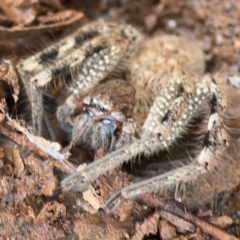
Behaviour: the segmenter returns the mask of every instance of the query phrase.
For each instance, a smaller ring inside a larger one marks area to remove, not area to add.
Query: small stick
[[[0,133],[12,141],[16,143],[25,149],[33,152],[40,157],[45,159],[49,159],[53,162],[54,166],[58,168],[65,173],[69,175],[70,174],[76,171],[75,167],[71,165],[68,161],[62,161],[64,162],[59,161],[56,159],[47,155],[44,151],[40,149],[32,143],[22,135],[15,132],[11,131],[3,126],[4,125],[0,124]]]
[[[175,215],[191,223],[200,228],[206,233],[217,239],[224,240],[237,240],[237,238],[227,233],[212,225],[197,217],[190,213],[185,211],[180,207],[178,206],[177,202],[176,202],[172,200],[164,200],[158,196],[154,196],[153,194],[148,193],[143,195],[139,198],[141,202],[149,206],[155,207],[159,207],[166,211]]]

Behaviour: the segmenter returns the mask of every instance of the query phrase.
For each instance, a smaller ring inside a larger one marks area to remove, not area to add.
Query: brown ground
[[[73,168],[62,167],[51,157],[47,160],[47,156],[44,150],[40,150],[28,140],[29,133],[24,133],[24,122],[18,125],[5,118],[1,113],[0,166],[0,239],[133,239],[210,239],[214,237],[220,239],[233,239],[240,238],[240,195],[239,186],[240,180],[239,139],[240,119],[239,115],[240,111],[239,99],[240,89],[229,85],[227,80],[240,82],[239,74],[240,58],[240,2],[233,0],[189,1],[161,0],[131,0],[79,1],[37,0],[33,2],[25,0],[5,0],[0,2],[0,54],[1,60],[11,59],[16,60],[26,56],[26,49],[31,52],[47,44],[48,39],[56,38],[63,32],[67,32],[75,27],[99,18],[115,21],[121,23],[126,22],[135,26],[148,36],[160,34],[174,34],[195,37],[204,51],[206,62],[206,71],[219,75],[230,105],[227,116],[230,122],[232,140],[229,148],[221,158],[218,170],[214,173],[196,181],[193,186],[185,186],[182,197],[186,208],[193,211],[195,215],[221,228],[222,232],[210,225],[180,212],[182,206],[178,207],[173,201],[166,201],[164,206],[157,202],[153,202],[154,195],[146,196],[138,201],[124,201],[114,214],[107,215],[100,211],[94,214],[88,213],[80,208],[82,195],[74,193],[62,193],[58,183],[65,176],[63,172],[69,174]],[[137,181],[161,172],[170,166],[160,165],[155,158],[145,164],[134,164],[133,171],[128,168],[124,173],[119,170],[114,171],[105,175],[95,183],[99,200],[102,204],[113,192],[132,181]],[[14,117],[27,118],[28,113],[22,88],[15,75],[6,75],[5,70],[0,62],[0,98],[5,98],[7,102],[9,111]],[[186,147],[191,152],[189,141],[187,136],[182,142],[183,146],[176,147],[171,153],[171,158],[186,158],[186,151],[181,154]],[[160,159],[168,159],[169,155],[163,152]],[[1,100],[0,107],[3,113],[6,105]],[[79,151],[74,149],[73,156],[79,156]],[[18,98],[20,88],[20,93],[17,108],[14,101]],[[72,158],[76,163],[82,156]],[[41,141],[45,147],[50,143]],[[126,172],[132,176],[128,179]],[[170,190],[167,196],[172,197]],[[227,232],[233,238],[228,238]]]

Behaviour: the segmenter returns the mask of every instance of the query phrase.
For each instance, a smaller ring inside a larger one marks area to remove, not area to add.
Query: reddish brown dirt
[[[232,0],[192,1],[158,0],[133,0],[77,1],[53,0],[49,1],[39,0],[33,2],[25,0],[3,0],[0,4],[0,56],[1,60],[11,59],[15,60],[23,58],[26,54],[27,50],[32,52],[56,38],[80,25],[100,18],[113,21],[132,24],[141,30],[148,37],[160,34],[169,34],[182,35],[196,38],[204,52],[206,63],[206,72],[227,76],[237,76],[240,85],[239,75],[240,67],[240,2]],[[54,167],[52,161],[32,153],[33,149],[26,146],[25,142],[17,144],[13,140],[12,135],[6,136],[1,129],[0,150],[0,239],[82,239],[86,240],[105,239],[213,239],[199,228],[161,210],[147,207],[139,202],[133,201],[124,201],[118,209],[112,214],[108,215],[100,211],[94,214],[88,213],[80,208],[77,200],[82,198],[81,194],[73,193],[62,193],[58,183],[65,175]],[[228,111],[228,116],[231,120],[231,136],[230,147],[223,157],[218,171],[213,175],[204,177],[197,182],[193,188],[186,189],[183,198],[186,207],[207,221],[215,224],[226,232],[238,238],[240,237],[240,193],[239,189],[240,177],[239,151],[240,107],[239,103],[240,89],[227,84],[227,77],[223,78],[224,90],[231,105]],[[95,183],[99,200],[102,204],[113,192],[132,181],[137,181],[162,171],[154,162],[140,168],[138,164],[134,167],[135,171],[126,170],[132,175],[131,180],[127,174],[117,170],[107,174]],[[8,108],[12,116],[26,119],[28,114],[24,92],[21,85],[8,79],[14,79],[3,74],[0,62],[0,98],[5,98],[8,104]],[[75,148],[73,154],[75,163],[79,164],[84,155]],[[172,153],[173,158],[181,156],[182,148],[178,146]],[[17,94],[20,88],[19,103],[16,111],[15,96],[10,94]],[[8,127],[3,119],[1,114],[2,126]],[[59,142],[63,143],[63,136],[59,134]],[[163,152],[162,158],[168,154]],[[54,102],[49,104],[54,107]]]

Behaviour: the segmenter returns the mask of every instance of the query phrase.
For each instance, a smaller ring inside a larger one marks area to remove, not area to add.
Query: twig
[[[40,157],[45,159],[49,159],[53,162],[54,166],[58,168],[62,171],[67,174],[70,174],[76,171],[75,167],[72,166],[69,162],[65,161],[61,162],[54,158],[49,156],[49,155],[32,143],[22,135],[15,132],[11,131],[3,126],[4,125],[0,124],[0,133],[4,135],[6,137],[19,145],[25,149],[33,152]]]
[[[178,203],[172,200],[164,200],[159,197],[152,194],[144,194],[139,198],[141,202],[149,206],[158,207],[159,207],[170,213],[171,213],[191,223],[200,228],[206,233],[217,239],[224,240],[237,240],[237,238],[233,236],[206,222],[190,213],[185,211],[180,207]]]

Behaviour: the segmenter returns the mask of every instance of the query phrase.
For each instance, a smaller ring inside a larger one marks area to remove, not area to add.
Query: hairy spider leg
[[[127,186],[114,194],[102,207],[107,212],[113,211],[123,199],[133,199],[142,194],[168,188],[174,186],[175,186],[181,182],[186,182],[194,180],[199,176],[213,170],[217,164],[215,161],[216,155],[222,153],[227,146],[228,135],[225,127],[223,119],[227,104],[223,94],[212,77],[208,75],[203,78],[203,83],[198,83],[195,97],[190,100],[190,103],[181,115],[178,121],[180,130],[192,116],[201,103],[201,101],[207,97],[209,99],[210,115],[205,133],[202,149],[200,153],[192,163],[186,166],[168,172],[162,175],[154,177],[144,181]],[[215,156],[213,156],[214,152]]]

